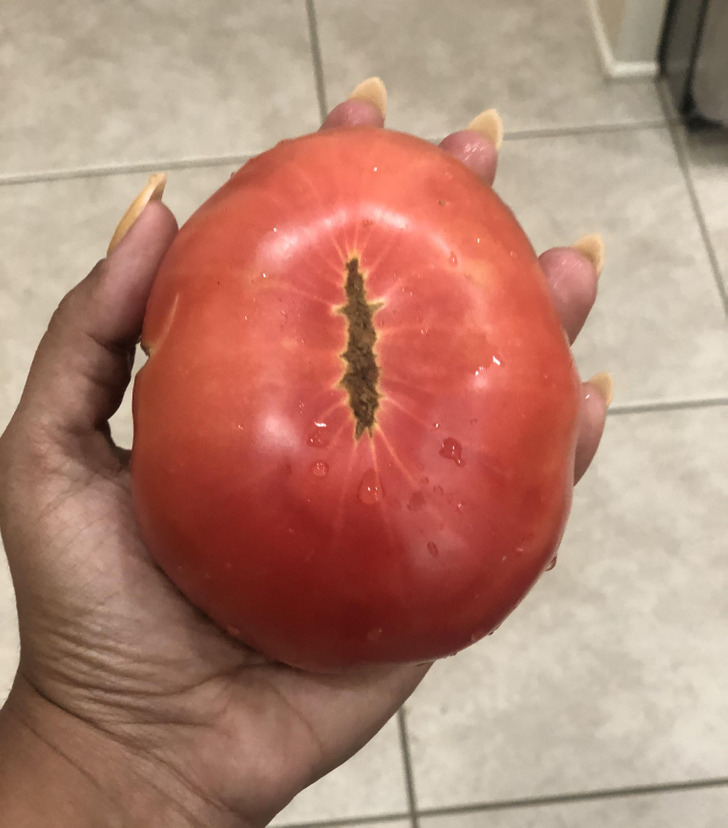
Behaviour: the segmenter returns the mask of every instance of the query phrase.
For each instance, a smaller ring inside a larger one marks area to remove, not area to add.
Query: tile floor
[[[276,825],[377,825],[383,828],[613,826],[706,828],[725,825],[728,808],[728,411],[728,137],[719,133],[687,135],[667,120],[653,82],[607,83],[600,76],[583,0],[367,0],[211,1],[201,8],[168,0],[113,4],[4,0],[0,62],[0,429],[8,422],[46,319],[66,290],[101,256],[116,220],[153,167],[172,170],[166,200],[182,220],[243,158],[286,136],[315,128],[322,105],[335,103],[368,74],[383,75],[390,91],[390,125],[433,139],[461,126],[485,106],[498,105],[507,128],[497,186],[540,249],[601,228],[609,251],[598,305],[575,350],[583,374],[609,368],[616,376],[617,392],[601,454],[578,491],[559,562],[495,636],[435,667],[401,714],[349,763],[303,793],[276,820]],[[8,689],[17,659],[16,615],[5,563],[0,567],[0,699]],[[121,443],[132,439],[127,403],[113,423]]]

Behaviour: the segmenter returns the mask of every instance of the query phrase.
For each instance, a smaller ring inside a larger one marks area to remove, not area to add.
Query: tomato
[[[570,505],[579,386],[571,354],[533,249],[510,211],[467,167],[438,148],[403,133],[363,127],[321,132],[282,143],[245,164],[181,229],[161,267],[149,301],[142,338],[150,356],[135,384],[132,483],[138,523],[152,556],[189,599],[231,634],[271,658],[308,670],[335,670],[358,664],[426,661],[452,654],[492,631],[517,604],[555,555]]]

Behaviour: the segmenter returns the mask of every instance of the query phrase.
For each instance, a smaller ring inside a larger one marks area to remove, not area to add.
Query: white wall
[[[656,74],[658,48],[668,0],[588,0],[605,71],[612,76],[626,76],[632,74]]]

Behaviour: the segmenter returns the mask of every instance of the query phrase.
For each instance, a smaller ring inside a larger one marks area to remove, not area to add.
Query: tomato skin
[[[191,601],[228,631],[270,658],[311,670],[333,670],[361,664],[426,661],[452,654],[493,630],[524,596],[555,554],[570,506],[580,389],[571,354],[533,249],[509,209],[459,161],[418,138],[386,130],[360,127],[326,131],[283,143],[245,164],[182,228],[161,266],[147,309],[142,338],[151,355],[134,388],[135,433],[132,457],[132,490],[141,533],[155,560]],[[348,261],[357,260],[375,328],[379,401],[373,429],[357,439],[344,377],[349,322],[343,312]]]

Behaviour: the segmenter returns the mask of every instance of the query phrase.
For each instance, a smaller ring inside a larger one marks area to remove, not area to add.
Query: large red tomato
[[[453,653],[493,630],[522,598],[556,553],[570,504],[579,385],[568,346],[533,249],[508,208],[459,161],[417,138],[378,128],[330,130],[283,143],[245,164],[183,227],[162,264],[148,306],[143,338],[150,357],[137,378],[134,400],[133,493],[142,535],[157,563],[191,600],[234,636],[274,659],[307,669],[326,670],[364,663],[430,660]]]

